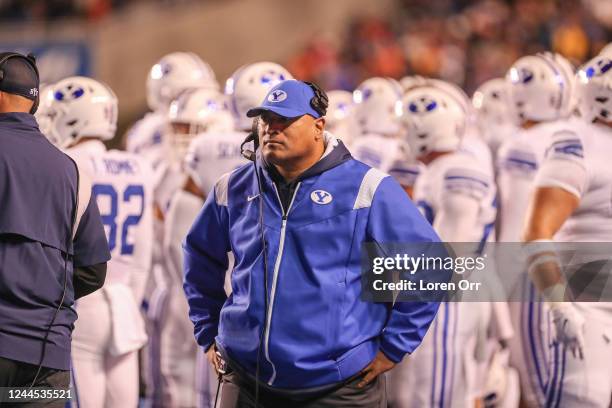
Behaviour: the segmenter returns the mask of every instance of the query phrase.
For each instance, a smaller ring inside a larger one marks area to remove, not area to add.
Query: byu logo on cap
[[[272,92],[271,92],[269,96],[268,97],[268,101],[274,103],[276,103],[284,101],[287,97],[287,95],[285,91],[280,90],[276,90]]]
[[[312,201],[318,204],[328,204],[332,201],[333,197],[330,193],[323,190],[316,190],[311,193],[310,197]]]

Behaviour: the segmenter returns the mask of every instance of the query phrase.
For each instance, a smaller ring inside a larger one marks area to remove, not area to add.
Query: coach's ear
[[[325,119],[326,118],[322,117],[321,118],[315,119],[313,123],[315,130],[316,136],[316,140],[318,140],[322,137],[325,127]]]

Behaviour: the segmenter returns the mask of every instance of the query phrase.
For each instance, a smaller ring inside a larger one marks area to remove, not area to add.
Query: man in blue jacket
[[[256,165],[246,165],[220,178],[187,236],[184,245],[185,290],[198,343],[206,349],[210,361],[219,369],[226,361],[228,366],[222,379],[221,407],[284,406],[300,400],[300,406],[325,407],[355,406],[386,407],[384,374],[419,345],[437,311],[437,302],[376,303],[361,301],[361,243],[438,242],[438,237],[401,188],[391,177],[352,158],[342,142],[324,130],[327,96],[316,85],[290,79],[273,86],[260,107],[249,110],[248,117],[259,117],[258,145]],[[224,281],[230,250],[236,259],[231,273],[232,295],[226,296]]]

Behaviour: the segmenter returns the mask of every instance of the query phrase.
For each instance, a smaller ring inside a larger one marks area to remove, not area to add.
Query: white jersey
[[[399,138],[387,137],[381,135],[368,133],[358,137],[352,142],[350,150],[354,158],[382,171],[388,173],[400,153],[401,140]]]
[[[191,177],[203,194],[206,195],[212,190],[218,178],[224,174],[232,171],[248,162],[241,154],[240,146],[247,136],[245,132],[234,131],[232,132],[209,132],[200,134],[192,141],[185,160],[185,170]]]
[[[477,242],[482,244],[490,240],[495,214],[495,198],[496,192],[492,170],[473,158],[471,154],[462,151],[458,151],[437,158],[425,168],[416,181],[414,192],[414,200],[424,215],[436,229],[436,218],[444,209],[450,198],[458,195],[475,199],[478,205],[478,212],[473,225],[465,226],[461,232],[461,242]]]
[[[483,166],[487,168],[493,168],[493,157],[490,149],[485,140],[484,140],[477,134],[470,133],[466,135],[462,140],[460,145],[459,150],[467,153],[473,156],[477,160],[482,163]]]
[[[148,271],[150,267],[152,246],[151,240],[152,226],[152,171],[147,161],[132,154],[116,150],[107,151],[103,143],[96,140],[82,143],[68,150],[68,154],[77,161],[82,168],[89,173],[92,180],[92,190],[97,202],[106,233],[111,254],[106,281],[128,283],[128,273],[133,270]]]
[[[500,204],[497,240],[501,242],[520,242],[527,210],[534,188],[535,177],[544,157],[545,152],[550,143],[550,138],[555,131],[571,127],[573,122],[564,120],[538,124],[528,129],[519,130],[517,134],[510,138],[499,148],[497,158],[497,180]]]
[[[612,195],[612,166],[610,166],[610,152],[612,152],[612,129],[601,125],[584,123],[567,130],[557,132],[552,136],[550,145],[536,180],[537,187],[550,186],[560,187],[573,194],[581,200],[578,207],[567,220],[555,236],[555,240],[563,242],[612,242],[612,217],[610,210]]]
[[[98,140],[84,142],[66,151],[92,179],[92,193],[96,200],[105,230],[112,258],[108,263],[104,289],[105,296],[79,299],[80,304],[93,302],[97,299],[104,299],[109,303],[113,328],[111,353],[117,355],[139,349],[147,339],[139,308],[144,296],[146,282],[151,265],[153,241],[152,186],[152,170],[147,161],[133,154],[115,150],[107,151],[103,143]]]
[[[141,119],[134,123],[127,133],[126,142],[126,151],[136,154],[148,160],[155,169],[163,162],[166,151],[163,141],[163,136],[167,122],[167,115],[161,112],[149,112]]]
[[[178,163],[174,163],[162,160],[155,170],[154,175],[154,200],[155,204],[162,213],[162,214],[166,214],[170,205],[170,203],[175,193],[183,187],[187,178],[182,164]]]
[[[517,127],[511,124],[505,124],[501,125],[492,125],[487,127],[483,129],[484,134],[483,135],[484,140],[486,141],[493,156],[496,157],[499,149],[504,142],[515,135],[518,131]]]
[[[426,406],[447,407],[472,407],[482,392],[478,374],[478,367],[485,359],[485,348],[488,328],[492,317],[493,310],[489,302],[445,302],[440,305],[439,312],[418,349],[394,370],[391,395],[398,407]],[[424,169],[417,179],[414,190],[414,199],[420,209],[443,240],[458,242],[476,242],[475,251],[488,240],[495,214],[493,203],[495,195],[495,187],[491,168],[486,167],[469,153],[459,150],[437,158]],[[466,209],[466,214],[450,210],[447,203],[462,203],[460,210]],[[450,235],[447,226],[440,224],[439,220],[444,217],[455,224]],[[471,224],[467,225],[462,219],[464,214]]]
[[[413,186],[423,166],[412,157],[409,146],[400,139],[396,138],[387,137],[375,134],[366,134],[354,140],[349,149],[354,158],[391,175],[404,187]]]
[[[610,211],[612,196],[612,169],[609,163],[609,154],[612,150],[612,129],[603,125],[582,123],[570,129],[559,131],[551,137],[551,143],[536,179],[536,186],[541,187],[552,186],[561,188],[575,195],[580,201],[578,206],[556,234],[554,240],[560,242],[612,242],[612,215]],[[575,265],[602,260],[602,254],[589,254],[583,246],[579,254],[572,254],[571,263]],[[593,302],[591,303],[576,303],[582,308],[607,312],[607,316],[612,316],[612,302]]]

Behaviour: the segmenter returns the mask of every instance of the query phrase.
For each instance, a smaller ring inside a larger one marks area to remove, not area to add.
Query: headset
[[[19,58],[25,60],[28,64],[35,72],[38,83],[39,81],[39,73],[34,55],[30,53],[26,56],[19,53],[13,52],[6,52],[0,60],[0,83],[3,81],[5,74],[3,67],[8,60],[12,58]],[[29,113],[34,115],[39,105],[40,97],[38,91],[35,96],[34,103]]]
[[[321,117],[325,116],[327,112],[327,109],[329,105],[329,99],[325,91],[316,84],[311,82],[304,81],[302,82],[306,84],[313,90],[314,94],[310,101],[310,105],[315,111],[321,115]]]
[[[42,349],[37,371],[32,382],[28,388],[32,388],[35,384],[41,371],[44,360],[48,338],[51,328],[57,316],[63,305],[67,291],[68,271],[69,248],[72,243],[75,232],[79,210],[79,199],[80,177],[78,166],[75,161],[71,159],[75,166],[76,172],[76,185],[75,206],[71,224],[71,231],[66,242],[66,251],[64,259],[64,280],[61,298],[50,322],[47,327],[43,341]],[[0,67],[2,63],[0,60]]]

